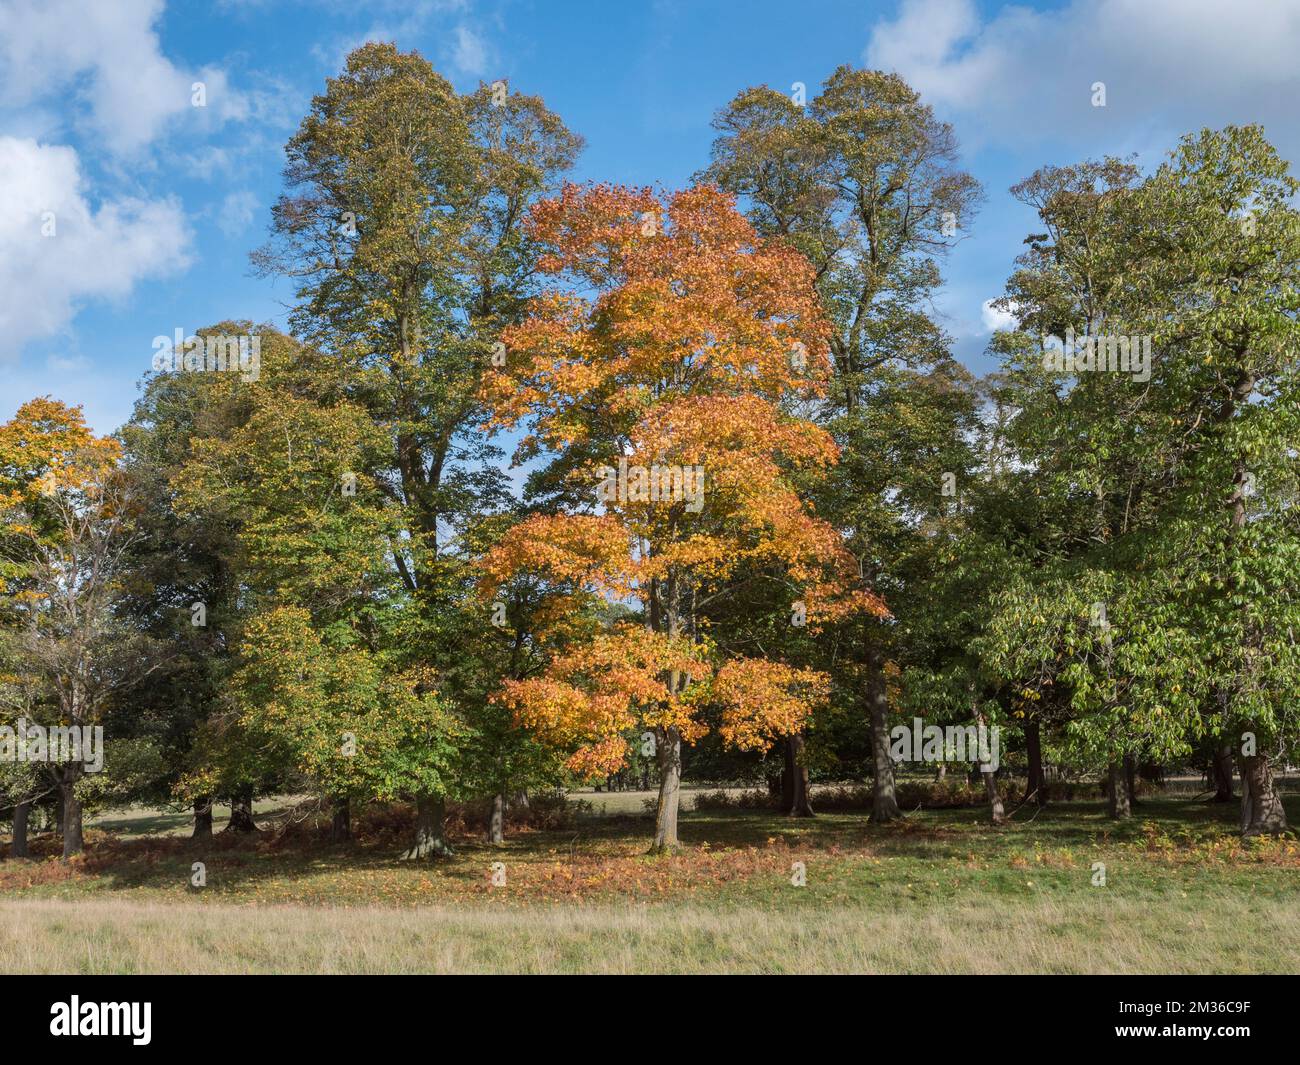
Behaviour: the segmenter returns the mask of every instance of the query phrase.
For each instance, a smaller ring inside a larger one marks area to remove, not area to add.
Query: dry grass
[[[594,973],[772,973],[799,972],[912,973],[1141,973],[1294,972],[1300,969],[1300,911],[1293,905],[1244,899],[1204,912],[1170,907],[1157,914],[1141,903],[1098,898],[1084,902],[1042,899],[1011,908],[990,902],[882,913],[852,906],[802,911],[714,910],[692,905],[548,906],[523,912],[481,907],[378,908],[262,907],[97,901],[24,900],[0,903],[0,972],[45,973]]]
[[[1241,842],[1232,809],[1153,795],[1130,823],[1109,823],[1095,802],[1055,803],[1045,810],[1021,810],[1011,823],[994,829],[978,808],[921,809],[890,825],[870,825],[862,811],[827,809],[815,819],[790,819],[761,808],[688,810],[683,816],[683,853],[654,859],[645,854],[651,823],[641,815],[589,812],[550,827],[513,826],[505,847],[487,846],[478,830],[460,824],[456,857],[433,864],[396,860],[409,832],[410,810],[372,807],[359,819],[354,843],[330,844],[327,822],[289,817],[252,836],[221,834],[203,842],[152,832],[92,830],[85,858],[63,863],[53,836],[34,840],[34,861],[0,860],[0,972],[107,973],[712,972],[1049,973],[1300,972],[1300,842],[1293,837]],[[202,891],[189,883],[196,860],[207,868]],[[508,882],[494,885],[488,877],[496,862],[505,863]],[[1296,796],[1287,796],[1294,824],[1300,822]],[[798,862],[805,866],[802,887],[791,882]],[[1098,862],[1105,864],[1105,884],[1094,886]]]

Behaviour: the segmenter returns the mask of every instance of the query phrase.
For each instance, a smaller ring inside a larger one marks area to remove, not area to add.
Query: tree
[[[132,548],[122,610],[131,625],[170,650],[159,669],[133,692],[131,717],[121,725],[159,745],[167,769],[147,795],[154,801],[174,800],[183,778],[199,769],[197,746],[221,713],[243,613],[240,604],[239,527],[230,511],[187,500],[182,490],[185,472],[207,441],[223,441],[239,433],[250,415],[250,390],[257,387],[239,374],[167,370],[147,377],[131,418],[119,433],[124,448],[123,469],[137,503],[136,526],[140,533]],[[255,337],[266,368],[303,361],[303,353],[291,339],[272,329],[229,321],[196,331],[199,338],[239,336]],[[232,777],[218,781],[218,792],[192,795],[195,839],[211,836],[214,804],[220,797],[251,816],[250,780]]]
[[[1142,751],[1164,757],[1238,736],[1242,755],[1244,832],[1277,832],[1286,821],[1271,778],[1270,760],[1294,742],[1294,598],[1287,575],[1295,555],[1295,281],[1300,245],[1294,179],[1256,128],[1232,128],[1188,137],[1166,163],[1145,180],[1117,159],[1040,171],[1015,190],[1036,206],[1049,231],[1031,238],[1004,305],[1016,313],[1022,329],[998,341],[1006,353],[1016,444],[1055,529],[1035,571],[1008,597],[1003,629],[1022,648],[1037,644],[1042,676],[1062,685],[1076,714],[1066,728],[1105,760],[1112,812],[1127,813],[1123,763]],[[1073,321],[1083,342],[1081,366],[1058,372],[1047,336],[1061,337]],[[1095,364],[1116,335],[1148,354],[1141,367]],[[1058,610],[1070,603],[1071,623]]]
[[[1272,779],[1272,766],[1296,741],[1300,667],[1294,636],[1300,608],[1293,577],[1300,550],[1296,524],[1297,374],[1300,339],[1300,214],[1293,205],[1300,185],[1256,125],[1190,134],[1143,186],[1138,197],[1140,261],[1134,280],[1135,301],[1161,358],[1152,420],[1163,422],[1160,453],[1172,484],[1164,520],[1153,535],[1153,562],[1164,566],[1161,576],[1183,593],[1194,650],[1179,663],[1199,684],[1209,719],[1195,724],[1217,735],[1233,737],[1242,762],[1242,832],[1248,836],[1286,830],[1286,816]]]
[[[5,758],[0,759],[0,811],[8,812],[12,827],[12,842],[9,856],[15,858],[29,858],[28,836],[30,817],[35,805],[55,790],[52,781],[32,763]],[[0,651],[4,654],[3,671],[0,675],[0,722],[12,729],[17,721],[40,721],[41,688],[30,675],[25,676],[21,670],[22,642],[7,635],[0,643]]]
[[[809,513],[793,488],[790,470],[833,463],[837,452],[827,433],[785,409],[794,399],[823,389],[827,367],[824,327],[806,260],[786,244],[760,240],[726,195],[707,187],[678,192],[663,202],[646,190],[571,187],[533,210],[534,233],[551,248],[541,267],[556,278],[567,274],[572,290],[550,290],[531,301],[529,318],[504,334],[510,362],[485,382],[498,426],[532,420],[520,453],[547,448],[579,497],[585,481],[588,501],[583,511],[535,515],[509,531],[484,562],[486,594],[519,572],[538,573],[637,604],[639,616],[554,659],[543,677],[504,684],[502,697],[526,722],[562,742],[577,744],[569,766],[588,775],[620,768],[636,730],[651,732],[661,777],[654,850],[676,849],[682,745],[705,733],[700,711],[711,702],[721,710],[721,735],[737,747],[758,747],[796,731],[825,688],[824,677],[776,662],[737,658],[720,661],[699,623],[700,610],[736,591],[731,581],[747,562],[779,565],[803,591],[805,614],[814,622],[862,609],[884,612],[877,599],[862,587],[832,528]]]
[[[406,666],[401,580],[390,559],[402,533],[401,510],[377,487],[352,471],[372,467],[388,440],[363,407],[344,399],[317,398],[320,354],[280,337],[269,337],[258,381],[238,383],[243,418],[224,434],[193,440],[187,463],[170,480],[179,518],[234,531],[231,563],[239,589],[240,616],[230,621],[235,666],[226,688],[228,712],[212,721],[200,749],[204,759],[183,783],[190,795],[203,796],[239,781],[286,780],[323,797],[332,805],[336,840],[350,835],[350,803],[355,799],[391,799],[435,783],[445,795],[459,727],[437,698],[431,671]]]
[[[93,436],[79,411],[47,398],[23,403],[12,420],[0,427],[0,510],[5,515],[2,548],[10,607],[21,622],[22,688],[37,693],[27,704],[42,708],[46,725],[72,729],[83,747],[47,764],[58,787],[62,813],[63,854],[67,859],[83,851],[82,808],[87,761],[85,745],[91,729],[100,728],[112,699],[153,669],[147,648],[119,619],[116,612],[133,538],[133,501],[118,468],[120,449],[114,440]]]
[[[354,637],[350,643],[337,628],[321,631],[309,612],[301,608],[276,607],[255,616],[245,629],[240,667],[234,679],[243,740],[262,750],[277,751],[317,793],[331,798],[336,817],[335,839],[346,838],[348,802],[357,797],[391,801],[407,794],[446,795],[450,790],[447,771],[454,763],[458,737],[455,721],[440,703],[431,677],[393,670],[385,654],[373,651]],[[419,846],[444,847],[432,810],[412,857],[424,857]]]
[[[716,118],[712,162],[703,176],[743,198],[760,233],[785,238],[808,256],[831,328],[829,339],[835,373],[821,417],[843,454],[817,498],[819,512],[841,530],[865,580],[894,608],[907,555],[925,520],[940,511],[943,473],[959,476],[961,416],[932,401],[935,390],[953,386],[965,374],[949,357],[946,338],[927,313],[927,302],[940,281],[936,258],[967,228],[981,194],[977,182],[957,166],[954,134],[898,75],[839,67],[805,111],[785,95],[764,87],[743,91]],[[841,668],[858,681],[858,700],[870,722],[874,771],[873,821],[884,822],[898,817],[888,739],[887,661],[898,654],[898,624],[867,614],[851,619],[844,634],[857,648]],[[916,425],[906,418],[920,409],[940,419],[922,429],[923,442],[911,439]],[[923,494],[896,492],[900,481],[926,487]]]
[[[502,701],[492,698],[505,681],[522,681],[542,674],[550,658],[567,646],[590,638],[599,628],[609,605],[570,582],[551,581],[521,572],[498,587],[488,611],[473,588],[466,588],[461,616],[462,650],[458,663],[444,673],[445,686],[459,703],[476,707],[474,735],[467,742],[462,768],[471,788],[492,796],[488,835],[492,844],[504,843],[506,813],[512,798],[536,786],[558,787],[568,778],[559,749],[522,724]],[[469,523],[459,536],[469,556],[480,561],[530,510],[520,505],[511,512],[487,515]]]
[[[535,247],[522,226],[529,204],[548,191],[573,161],[582,144],[537,98],[510,92],[502,101],[489,86],[462,97],[417,53],[400,53],[392,45],[366,44],[349,55],[346,70],[327,84],[287,147],[286,190],[273,209],[274,240],[254,258],[263,271],[296,277],[299,301],[292,318],[296,333],[332,360],[325,379],[338,396],[358,404],[387,439],[358,473],[394,504],[402,533],[389,541],[392,568],[399,574],[406,603],[403,668],[426,667],[444,675],[459,656],[460,604],[469,558],[446,536],[463,515],[493,510],[507,494],[491,448],[470,430],[483,420],[477,392],[504,325],[516,318],[535,281]],[[443,850],[440,825],[420,828],[422,854]],[[444,795],[416,795],[421,817],[434,818]],[[469,727],[475,707],[455,706]]]

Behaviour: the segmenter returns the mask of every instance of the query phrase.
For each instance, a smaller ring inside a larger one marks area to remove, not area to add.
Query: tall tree
[[[978,183],[958,166],[954,134],[898,75],[838,67],[806,109],[768,87],[743,91],[713,121],[719,133],[705,177],[743,198],[760,233],[785,238],[809,257],[830,325],[834,376],[822,417],[844,455],[818,499],[819,511],[842,531],[866,581],[892,606],[920,520],[942,513],[942,473],[961,474],[952,452],[960,451],[959,422],[948,418],[945,444],[914,447],[911,421],[890,421],[916,407],[941,412],[924,397],[964,376],[947,352],[947,339],[928,313],[928,302],[940,280],[936,259],[967,229],[980,195]],[[871,724],[874,773],[873,820],[887,821],[899,816],[889,755],[887,662],[898,653],[896,624],[864,615],[853,620],[845,636],[857,645],[848,673],[858,679],[860,702]],[[924,496],[899,494],[900,468],[903,482],[926,483]]]
[[[572,187],[533,210],[536,235],[551,247],[542,267],[568,284],[535,298],[526,321],[505,333],[510,363],[486,383],[500,424],[510,427],[529,417],[532,434],[523,444],[551,450],[575,486],[587,484],[585,511],[538,515],[513,528],[487,558],[488,589],[520,572],[538,572],[637,603],[640,624],[620,624],[554,660],[544,677],[506,684],[502,696],[531,724],[577,746],[570,767],[588,773],[613,771],[626,761],[629,731],[645,728],[654,734],[661,779],[654,849],[676,849],[682,745],[706,731],[699,711],[711,701],[721,709],[721,734],[738,747],[759,747],[798,729],[825,678],[778,662],[741,658],[718,661],[699,622],[700,611],[736,590],[732,581],[747,562],[779,564],[804,592],[806,614],[814,621],[860,609],[882,609],[872,595],[855,587],[856,575],[832,528],[811,515],[794,490],[790,470],[834,462],[836,450],[827,433],[785,409],[793,395],[823,389],[828,368],[823,323],[806,260],[785,244],[763,241],[717,189],[679,191],[664,203],[647,191]]]
[[[1123,761],[1143,750],[1160,755],[1186,753],[1204,741],[1233,744],[1242,757],[1244,832],[1271,832],[1286,826],[1271,774],[1271,762],[1295,741],[1295,599],[1288,576],[1295,557],[1296,272],[1300,259],[1300,218],[1291,203],[1298,186],[1257,127],[1231,128],[1192,135],[1147,179],[1116,159],[1040,171],[1015,190],[1036,206],[1049,232],[1032,237],[1006,300],[1022,329],[1003,338],[1021,463],[1033,471],[1034,490],[1049,496],[1052,534],[1041,557],[1042,571],[1027,575],[1005,604],[1012,645],[1037,645],[1042,674],[1065,689],[1076,716],[1067,730],[1104,758],[1113,812],[1126,813]],[[1081,364],[1061,370],[1050,357],[1070,324],[1083,343]],[[1111,337],[1150,354],[1142,366],[1110,363]]]
[[[263,269],[297,277],[299,302],[292,317],[295,331],[335,361],[330,377],[339,394],[357,403],[387,436],[387,445],[360,474],[390,498],[401,514],[401,534],[388,542],[409,603],[408,666],[448,667],[457,655],[457,601],[465,555],[445,538],[457,515],[490,508],[502,491],[501,478],[484,472],[494,454],[471,429],[482,420],[477,385],[495,353],[502,327],[515,318],[534,281],[536,256],[523,224],[527,209],[571,164],[582,143],[537,99],[490,86],[461,97],[423,58],[386,44],[366,44],[349,55],[345,71],[327,84],[287,147],[286,190],[273,210],[274,240],[254,258]],[[418,854],[445,851],[438,811],[443,796],[419,793]]]
[[[40,689],[32,705],[41,706],[47,715],[41,725],[74,728],[84,747],[71,757],[46,763],[60,793],[64,858],[83,852],[83,783],[87,770],[84,742],[89,729],[101,728],[112,699],[153,669],[147,649],[121,621],[117,612],[130,549],[136,535],[128,483],[118,468],[121,447],[113,440],[93,436],[79,410],[45,398],[26,402],[0,430],[0,508],[5,520],[0,542],[11,609],[20,617],[23,687]]]
[[[208,440],[226,440],[239,433],[250,415],[253,383],[237,373],[168,369],[147,378],[130,420],[119,433],[124,449],[123,468],[138,504],[137,527],[141,534],[133,546],[123,611],[131,624],[170,650],[160,669],[133,693],[132,730],[152,738],[162,750],[168,771],[149,797],[155,801],[171,800],[180,781],[198,768],[196,745],[221,711],[242,618],[239,529],[231,513],[212,506],[186,506],[181,488],[185,472]],[[257,336],[259,362],[269,366],[303,361],[296,342],[272,329],[229,321],[196,332],[201,337]],[[220,793],[193,794],[194,836],[211,836],[214,803],[219,799],[242,804],[253,781],[233,778],[220,781]]]
[[[1297,742],[1300,657],[1295,638],[1300,608],[1294,577],[1300,551],[1295,456],[1300,446],[1300,358],[1300,213],[1294,205],[1300,185],[1258,126],[1230,127],[1189,135],[1143,186],[1137,199],[1139,263],[1134,279],[1134,301],[1158,356],[1151,420],[1162,428],[1159,450],[1170,490],[1164,519],[1153,531],[1152,560],[1183,598],[1195,649],[1179,663],[1200,683],[1208,713],[1196,728],[1229,737],[1241,756],[1243,833],[1249,835],[1282,831],[1288,824],[1271,769]]]

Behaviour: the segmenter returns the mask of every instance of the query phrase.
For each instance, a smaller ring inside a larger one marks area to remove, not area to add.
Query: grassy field
[[[875,827],[856,809],[796,821],[763,811],[700,811],[683,814],[681,855],[655,859],[644,854],[650,829],[637,793],[592,797],[593,808],[564,829],[519,831],[501,848],[462,837],[455,858],[432,866],[399,862],[405,811],[372,811],[352,845],[330,845],[312,821],[267,821],[268,829],[251,838],[222,834],[200,845],[179,834],[186,827],[153,810],[104,814],[92,827],[84,860],[0,861],[0,972],[1015,972],[1300,972],[1300,845],[1293,840],[1238,841],[1234,810],[1184,798],[1148,797],[1129,824],[1111,825],[1095,802],[1060,803],[995,830],[977,809],[918,810],[896,825]],[[206,887],[190,886],[195,861],[206,867]],[[1289,796],[1289,816],[1300,819],[1300,802]]]

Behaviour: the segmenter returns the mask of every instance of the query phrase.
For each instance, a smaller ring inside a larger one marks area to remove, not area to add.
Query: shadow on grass
[[[88,854],[71,868],[60,862],[0,863],[0,889],[32,894],[68,892],[184,895],[225,902],[234,897],[296,898],[302,901],[421,901],[418,890],[427,889],[439,897],[460,897],[481,892],[492,862],[502,861],[526,876],[566,866],[589,873],[608,864],[637,868],[651,841],[652,821],[645,816],[583,815],[570,828],[518,831],[500,848],[472,836],[453,837],[456,856],[439,862],[399,862],[409,822],[404,807],[370,809],[358,817],[358,838],[352,843],[330,843],[327,816],[317,815],[299,822],[269,821],[265,830],[249,836],[219,831],[209,840],[193,841],[185,836],[148,834],[174,828],[179,813],[131,819],[128,831],[114,832],[118,819],[101,820],[88,835]],[[1128,822],[1110,822],[1096,800],[1008,808],[1014,819],[999,827],[990,825],[984,808],[949,808],[909,811],[901,821],[873,826],[864,810],[832,810],[811,818],[789,818],[772,811],[745,809],[683,811],[680,823],[681,841],[692,859],[733,851],[768,853],[780,847],[799,857],[857,860],[845,876],[859,886],[877,882],[883,874],[856,867],[892,861],[908,874],[937,875],[976,855],[983,865],[1009,868],[1038,850],[1086,853],[1097,846],[1142,845],[1153,829],[1162,837],[1190,843],[1230,839],[1237,834],[1237,806],[1155,795],[1142,800]],[[189,886],[196,861],[204,864],[208,886],[201,892]],[[38,857],[57,856],[57,839],[42,836],[35,848]],[[1300,818],[1300,795],[1284,797],[1293,824]]]

